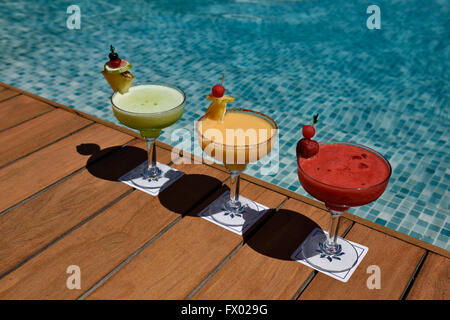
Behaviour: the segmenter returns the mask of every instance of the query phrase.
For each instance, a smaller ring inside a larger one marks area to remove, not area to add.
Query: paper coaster
[[[213,223],[237,234],[242,235],[269,210],[269,208],[246,198],[239,195],[239,200],[245,208],[245,209],[241,215],[237,215],[231,214],[223,209],[223,203],[227,201],[230,196],[230,192],[228,190],[215,200],[207,207],[206,207],[197,215]]]
[[[119,181],[123,182],[133,187],[149,194],[153,196],[156,196],[182,176],[184,173],[180,171],[170,167],[164,164],[157,162],[158,167],[162,172],[161,176],[157,180],[149,181],[143,178],[143,171],[147,164],[147,160],[136,167],[119,178]]]
[[[329,276],[343,282],[347,282],[353,273],[361,262],[368,251],[368,247],[340,238],[343,253],[335,256],[327,256],[321,253],[317,244],[325,239],[328,233],[316,227],[308,236],[305,240],[294,252],[291,257],[292,259]],[[339,272],[332,272],[319,268],[322,266],[330,270],[342,270],[344,265],[348,264],[350,259],[352,262],[356,256],[358,261],[348,270]]]

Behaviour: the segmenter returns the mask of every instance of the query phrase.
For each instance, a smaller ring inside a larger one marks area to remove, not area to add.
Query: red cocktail
[[[320,144],[319,153],[309,159],[298,157],[298,173],[300,182],[305,190],[316,199],[323,201],[329,209],[339,211],[344,211],[351,207],[365,205],[377,199],[384,191],[387,185],[391,172],[391,168],[389,163],[382,155],[375,151],[361,145],[343,142],[328,142]]]
[[[343,249],[344,245],[348,246],[348,242],[337,237],[339,218],[349,207],[365,205],[379,198],[386,188],[392,171],[389,162],[379,153],[367,147],[357,144],[345,142],[331,142],[320,143],[318,152],[312,156],[307,158],[297,155],[299,180],[304,189],[313,197],[324,202],[332,215],[328,236],[318,247],[320,252],[330,258],[339,257],[346,253]],[[356,259],[349,259],[347,251],[346,265],[338,268],[339,270],[329,270],[321,264],[320,268],[333,272],[349,270],[356,262],[358,257],[351,249],[350,252]]]

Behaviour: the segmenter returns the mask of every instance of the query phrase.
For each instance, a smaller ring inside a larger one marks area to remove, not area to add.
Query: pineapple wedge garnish
[[[229,95],[225,95],[219,98],[215,97],[211,95],[207,95],[207,100],[212,101],[212,102],[208,108],[205,115],[209,118],[213,120],[219,121],[223,121],[224,116],[226,112],[226,108],[227,104],[232,102],[236,99],[234,97]]]
[[[104,71],[102,71],[103,76],[105,77],[113,91],[116,92],[118,91],[122,94],[127,93],[133,81],[134,77],[129,71],[127,71],[120,73],[111,73]]]
[[[111,51],[108,56],[109,57],[109,61],[105,63],[102,73],[105,78],[114,92],[119,92],[122,94],[128,92],[134,77],[129,71],[133,66],[127,61],[123,59],[120,59],[118,53],[115,51],[113,46],[111,44],[110,49]]]

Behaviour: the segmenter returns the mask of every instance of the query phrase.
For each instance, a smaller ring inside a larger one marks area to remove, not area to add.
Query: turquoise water
[[[368,1],[252,1],[156,1],[134,4],[123,1],[76,1],[81,10],[81,29],[69,30],[66,25],[68,2],[20,1],[2,1],[0,7],[0,49],[2,64],[2,81],[47,98],[116,123],[109,105],[110,89],[100,72],[107,57],[109,44],[113,44],[121,56],[134,64],[132,71],[139,82],[165,82],[180,86],[187,94],[186,111],[181,120],[163,133],[161,140],[171,144],[171,134],[177,129],[193,130],[193,121],[202,115],[207,105],[205,97],[224,72],[227,91],[238,99],[233,105],[257,110],[272,116],[280,128],[280,156],[277,174],[262,176],[259,164],[249,166],[247,173],[298,193],[305,194],[298,181],[295,160],[295,145],[300,136],[301,125],[310,122],[314,113],[320,113],[316,139],[321,140],[344,140],[364,144],[386,155],[393,167],[393,175],[386,192],[375,203],[351,210],[354,214],[449,250],[450,222],[449,82],[450,25],[448,0],[413,1],[409,0],[376,1],[381,10],[381,30],[369,30],[366,26]]]

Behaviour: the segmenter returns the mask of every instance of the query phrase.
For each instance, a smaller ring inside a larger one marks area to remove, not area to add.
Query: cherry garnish
[[[225,89],[222,85],[218,84],[214,86],[213,85],[212,92],[212,96],[216,97],[218,98],[223,97],[224,93],[225,93]]]
[[[317,113],[313,118],[313,124],[311,125],[304,125],[302,128],[302,133],[304,137],[308,139],[312,138],[315,134],[315,130],[314,125],[317,123],[318,115]]]
[[[116,68],[120,67],[121,63],[121,60],[118,55],[114,50],[114,48],[111,44],[110,48],[111,52],[110,51],[109,56],[110,62],[109,60],[108,65],[112,68]]]
[[[302,128],[302,133],[304,137],[308,139],[312,138],[315,134],[315,130],[313,126],[311,125],[304,125]]]
[[[296,149],[297,156],[301,156],[303,158],[309,158],[313,156],[319,152],[319,144],[317,141],[306,138],[302,138],[298,143]]]
[[[214,97],[219,98],[223,97],[225,93],[225,89],[223,85],[224,77],[224,73],[222,76],[222,83],[217,85],[213,86],[211,95]]]
[[[313,118],[313,125],[304,125],[302,128],[302,133],[304,138],[299,141],[297,145],[296,151],[298,156],[305,158],[309,158],[313,156],[319,152],[319,142],[310,139],[315,135],[315,130],[314,125],[317,123],[318,115],[317,113]]]

